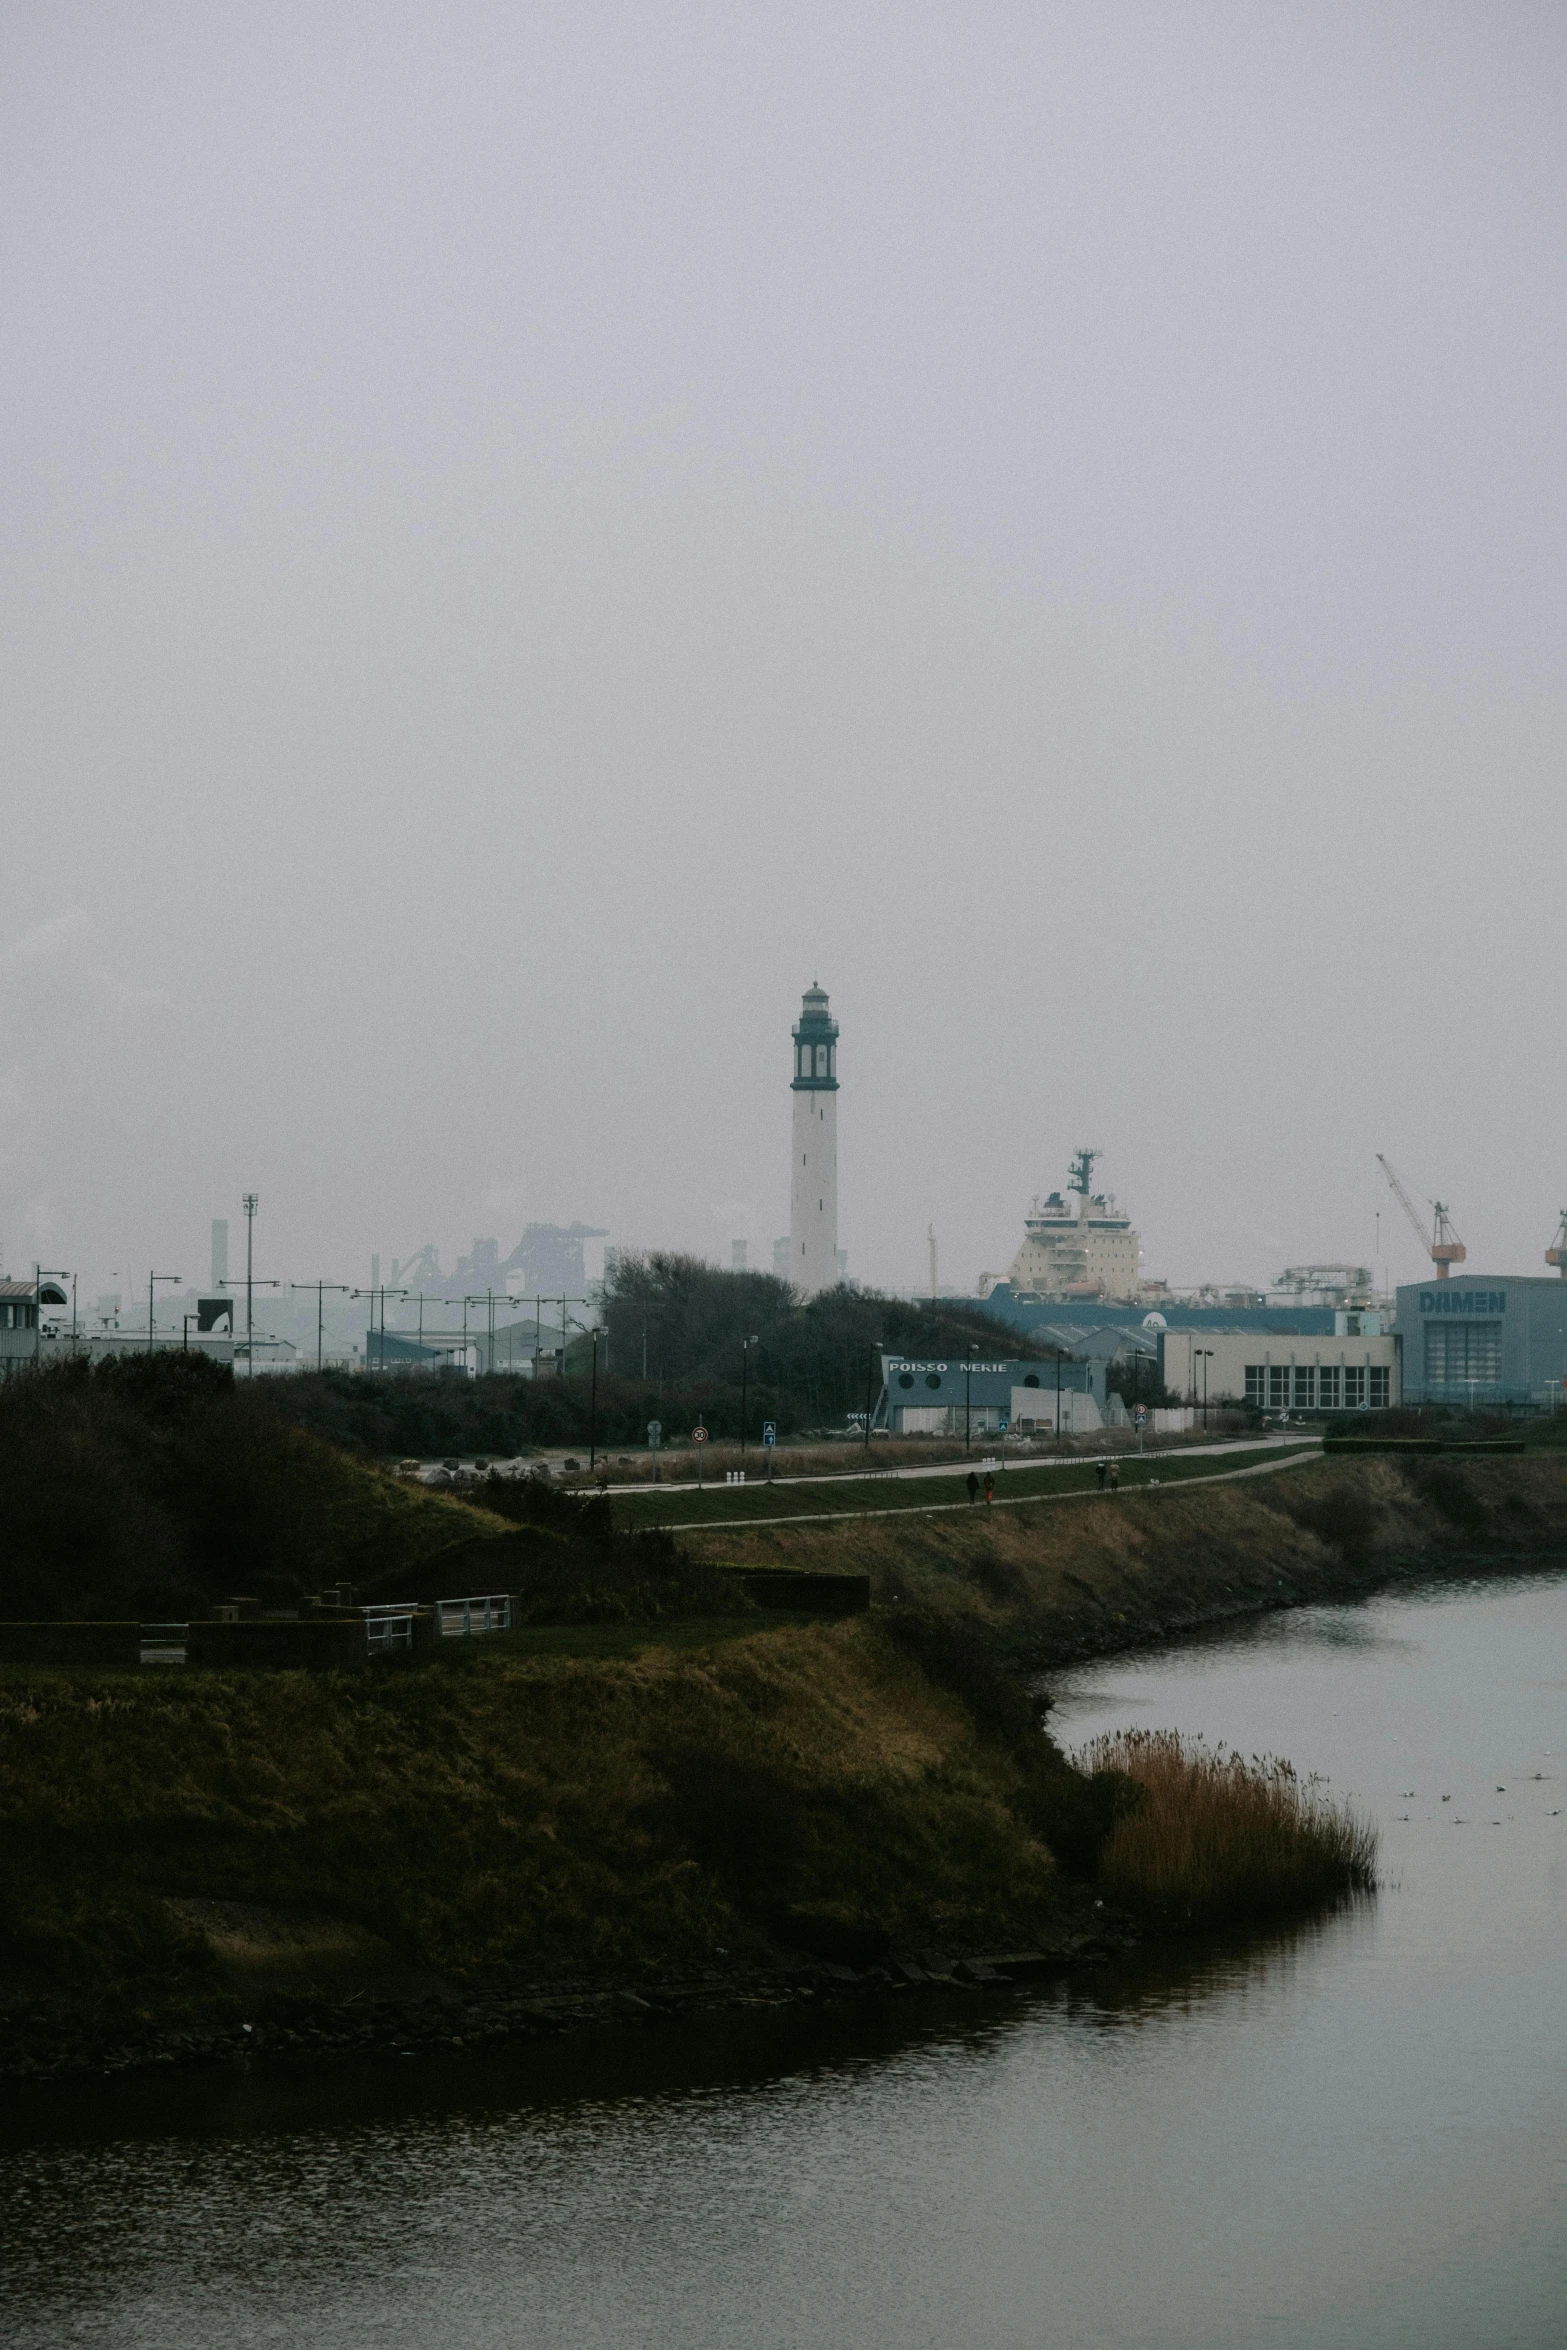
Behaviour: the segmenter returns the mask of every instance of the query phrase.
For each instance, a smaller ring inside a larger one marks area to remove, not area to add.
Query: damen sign
[[[1420,1292],[1419,1310],[1423,1314],[1453,1314],[1489,1317],[1506,1312],[1506,1291],[1463,1288],[1456,1284],[1425,1289]]]

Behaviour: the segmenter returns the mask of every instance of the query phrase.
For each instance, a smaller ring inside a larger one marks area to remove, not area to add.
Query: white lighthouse
[[[840,1277],[837,1250],[836,1073],[837,1024],[830,1018],[827,993],[814,984],[803,996],[801,1018],[794,1028],[790,1283],[807,1298],[836,1285]]]

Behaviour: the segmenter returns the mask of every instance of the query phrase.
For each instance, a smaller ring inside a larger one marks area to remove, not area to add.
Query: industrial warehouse
[[[1567,1375],[1567,1282],[1558,1277],[1488,1275],[1402,1286],[1396,1292],[1395,1330],[1401,1346],[1405,1400],[1469,1406],[1507,1404],[1559,1408]]]
[[[1328,1413],[1386,1409],[1402,1401],[1397,1334],[1382,1332],[1380,1315],[1362,1314],[1338,1313],[1333,1335],[1272,1334],[1253,1330],[1164,1330],[1160,1340],[1160,1371],[1164,1387],[1193,1405],[1240,1401],[1271,1413]]]

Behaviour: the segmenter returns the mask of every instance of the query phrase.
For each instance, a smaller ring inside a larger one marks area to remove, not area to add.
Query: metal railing
[[[511,1629],[511,1597],[505,1593],[438,1600],[435,1606],[438,1637],[463,1637]]]
[[[183,1664],[186,1660],[186,1647],[189,1631],[189,1621],[141,1622],[139,1655],[141,1664]]]
[[[414,1643],[414,1626],[418,1609],[417,1602],[364,1606],[358,1611],[365,1620],[367,1650],[371,1656],[413,1649]]]

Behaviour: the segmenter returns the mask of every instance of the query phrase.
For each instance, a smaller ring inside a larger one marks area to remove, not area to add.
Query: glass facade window
[[[1321,1366],[1318,1372],[1318,1404],[1323,1410],[1338,1409],[1340,1405],[1340,1370],[1338,1366]]]
[[[1390,1400],[1390,1373],[1386,1366],[1370,1366],[1369,1371],[1370,1406],[1374,1409],[1387,1407]]]
[[[1293,1372],[1293,1407],[1297,1409],[1309,1409],[1315,1405],[1315,1366],[1295,1366]]]
[[[1266,1367],[1258,1365],[1247,1365],[1244,1372],[1245,1402],[1261,1407],[1266,1401]]]
[[[1289,1371],[1287,1366],[1269,1365],[1268,1370],[1268,1400],[1270,1409],[1288,1409],[1289,1397]]]
[[[1343,1402],[1345,1407],[1355,1409],[1364,1408],[1366,1403],[1366,1366],[1345,1366],[1343,1374]]]
[[[1501,1382],[1501,1323],[1494,1321],[1455,1320],[1427,1326],[1425,1333],[1425,1379],[1428,1387],[1464,1388],[1473,1385],[1492,1386]]]

